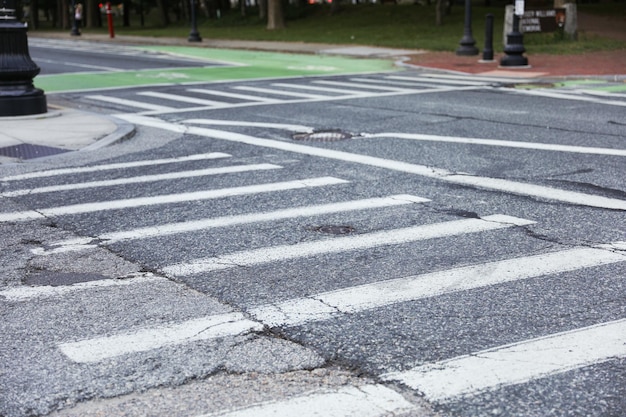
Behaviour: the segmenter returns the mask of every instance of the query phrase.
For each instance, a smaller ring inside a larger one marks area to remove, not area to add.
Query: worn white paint
[[[293,326],[315,321],[326,320],[338,314],[350,314],[400,303],[446,294],[491,286],[514,281],[544,276],[613,263],[626,262],[626,255],[606,249],[582,247],[537,255],[514,258],[468,266],[447,270],[383,281],[346,288],[254,308],[250,312],[255,318],[270,326]]]
[[[66,175],[70,175],[113,170],[120,170],[148,166],[152,166],[192,161],[208,160],[232,157],[228,154],[219,152],[199,154],[170,158],[149,160],[143,160],[120,163],[107,164],[82,167],[54,169],[4,177],[0,177],[0,181],[4,182],[9,181],[27,180],[28,179]]]
[[[443,237],[473,233],[510,227],[533,224],[533,221],[502,215],[494,215],[476,219],[466,219],[434,224],[421,225],[399,229],[388,230],[353,236],[348,236],[296,244],[270,247],[237,252],[220,256],[192,260],[167,266],[161,269],[165,274],[173,276],[186,276],[211,271],[283,261],[326,254],[365,249],[374,247],[399,244]]]
[[[99,244],[110,244],[122,241],[143,239],[209,229],[261,222],[278,221],[293,218],[370,209],[426,202],[430,200],[410,195],[394,195],[386,197],[366,199],[291,208],[266,212],[262,212],[202,219],[190,221],[164,224],[102,234],[94,238],[84,238],[70,239],[53,243],[44,248],[36,248],[31,251],[35,254],[42,255],[84,250],[95,247]]]
[[[147,351],[168,346],[177,345],[202,340],[206,340],[224,337],[242,335],[250,332],[261,331],[263,327],[260,323],[246,319],[244,315],[236,312],[228,313],[192,319],[181,323],[167,324],[138,329],[121,334],[99,337],[80,341],[63,343],[58,345],[61,352],[75,362],[84,363],[98,362],[107,359],[126,354]]]
[[[626,319],[622,319],[520,342],[485,350],[454,358],[413,368],[407,371],[384,374],[382,378],[388,381],[398,381],[425,394],[428,399],[443,402],[452,401],[462,396],[476,395],[488,390],[527,382],[613,359],[626,356]]]
[[[38,209],[37,211],[29,211],[0,213],[0,222],[23,221],[66,215],[87,213],[110,210],[132,208],[204,200],[236,196],[298,189],[348,183],[347,181],[332,177],[315,178],[229,188],[173,194],[161,195],[146,197],[104,201]]]
[[[201,170],[180,171],[169,173],[128,177],[109,180],[93,181],[50,186],[27,189],[23,189],[0,193],[0,197],[12,197],[35,194],[67,191],[123,185],[153,182],[207,176],[227,174],[248,172],[252,171],[278,169],[283,167],[273,164],[252,164],[248,165],[239,165],[201,169]]]
[[[299,396],[285,399],[257,404],[251,406],[230,411],[207,414],[198,417],[277,417],[282,416],[307,417],[379,417],[397,415],[412,411],[416,408],[401,395],[395,391],[382,385],[371,384],[358,386],[345,386],[333,389],[308,392]]]

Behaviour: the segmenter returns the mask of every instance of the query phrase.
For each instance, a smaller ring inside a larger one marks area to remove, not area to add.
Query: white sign
[[[524,15],[524,0],[515,0],[515,10],[514,14],[518,16],[520,16]]]

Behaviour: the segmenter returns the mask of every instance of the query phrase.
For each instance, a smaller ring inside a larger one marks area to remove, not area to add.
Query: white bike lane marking
[[[184,132],[201,136],[298,153],[313,156],[355,163],[398,171],[435,179],[450,183],[470,186],[478,188],[537,198],[542,200],[563,202],[571,204],[617,210],[626,210],[626,201],[618,199],[560,189],[528,183],[495,178],[477,176],[469,174],[457,174],[449,170],[366,155],[315,147],[299,144],[255,137],[243,134],[219,130],[180,125],[149,117],[137,115],[117,115],[121,118],[131,123],[155,127],[176,132]]]

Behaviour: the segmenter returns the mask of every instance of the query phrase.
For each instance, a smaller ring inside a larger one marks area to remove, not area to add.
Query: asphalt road
[[[1,302],[3,337],[0,414],[8,416],[42,415],[58,409],[58,415],[273,415],[320,413],[325,415],[488,416],[619,416],[625,414],[625,197],[624,96],[600,94],[605,83],[528,90],[511,87],[526,81],[469,78],[408,70],[402,72],[254,80],[192,85],[168,85],[56,94],[51,100],[117,115],[138,125],[136,138],[93,153],[65,155],[23,167],[1,167],[0,229],[4,238]]]

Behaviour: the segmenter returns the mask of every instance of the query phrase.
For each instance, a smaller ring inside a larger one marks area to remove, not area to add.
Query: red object
[[[113,18],[111,8],[111,3],[107,1],[106,6],[106,11],[107,17],[108,27],[110,38],[114,38],[115,34],[114,33]]]

